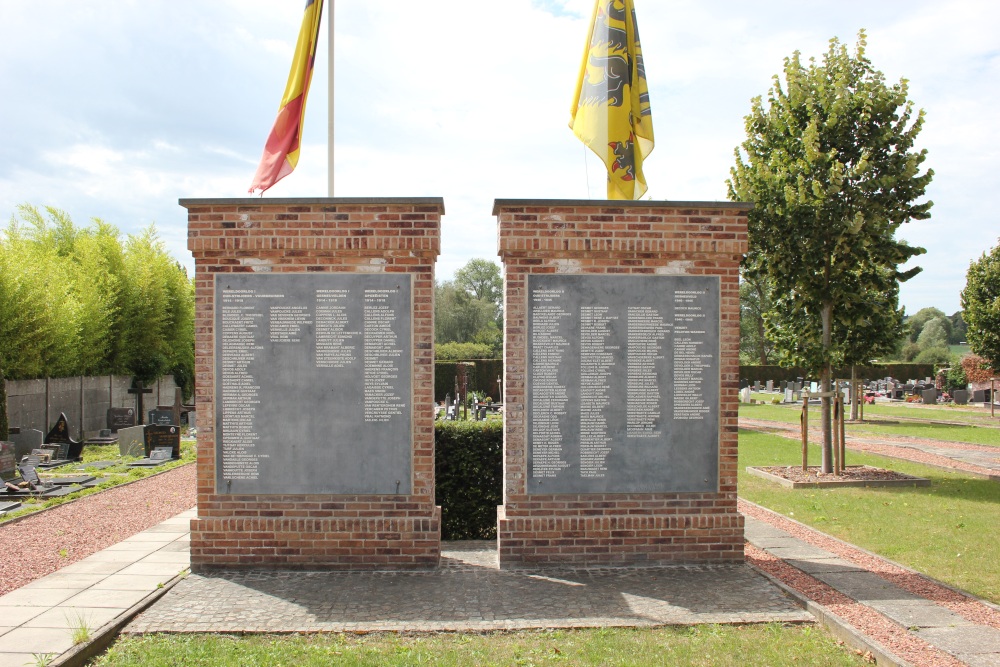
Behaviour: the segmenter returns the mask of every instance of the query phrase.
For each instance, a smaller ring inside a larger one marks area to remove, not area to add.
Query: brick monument
[[[663,564],[673,562],[727,562],[743,560],[743,520],[737,509],[737,434],[739,326],[738,266],[747,246],[747,204],[705,202],[496,200],[494,211],[499,225],[499,253],[505,268],[505,359],[504,504],[497,509],[500,567]]]
[[[240,567],[323,569],[434,568],[440,556],[440,512],[434,496],[433,321],[434,265],[440,250],[441,199],[246,199],[181,199],[188,212],[189,248],[195,259],[196,307],[196,394],[199,414],[197,477],[198,514],[191,526],[191,561],[193,570]]]

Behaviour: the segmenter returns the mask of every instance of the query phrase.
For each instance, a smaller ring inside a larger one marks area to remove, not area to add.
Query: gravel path
[[[0,542],[3,546],[3,556],[0,568],[0,596],[39,578],[45,576],[153,526],[194,506],[196,502],[195,464],[188,464],[154,476],[92,495],[0,526]]]

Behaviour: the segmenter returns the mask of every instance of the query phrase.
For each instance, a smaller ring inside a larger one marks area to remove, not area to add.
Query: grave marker
[[[152,394],[152,389],[144,387],[142,381],[136,381],[135,386],[128,389],[127,393],[135,395],[136,405],[135,409],[136,417],[141,424],[142,416],[144,411],[143,400],[143,394]]]
[[[146,456],[149,457],[150,452],[158,448],[169,448],[172,453],[171,458],[180,459],[180,427],[172,425],[163,425],[151,424],[145,426],[145,438],[144,451]]]
[[[109,408],[107,412],[107,427],[113,433],[117,433],[119,429],[131,427],[136,425],[136,413],[134,408]]]

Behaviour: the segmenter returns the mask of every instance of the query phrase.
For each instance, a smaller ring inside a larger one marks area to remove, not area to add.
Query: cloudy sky
[[[245,197],[285,84],[304,1],[289,0],[0,0],[0,214],[8,220],[22,203],[63,208],[80,224],[99,217],[130,233],[154,222],[172,253],[190,268],[181,198]],[[495,219],[490,215],[494,198],[604,198],[604,169],[565,126],[593,0],[436,0],[370,0],[335,3],[335,196],[441,196],[446,205],[438,278],[447,278],[471,257],[496,258]],[[928,114],[918,145],[930,151],[926,164],[937,172],[928,194],[935,203],[931,220],[904,225],[900,236],[929,250],[916,261],[925,271],[902,287],[902,301],[910,313],[929,305],[956,312],[968,263],[998,242],[1000,223],[991,203],[997,188],[1000,92],[1000,4],[987,0],[759,0],[635,0],[649,78],[657,146],[645,165],[652,199],[723,201],[734,149],[744,138],[743,118],[793,51],[820,58],[834,35],[853,46],[859,28],[868,30],[868,55],[891,83],[907,77],[912,100]],[[327,195],[327,6],[299,169],[267,192],[265,197],[321,197]]]

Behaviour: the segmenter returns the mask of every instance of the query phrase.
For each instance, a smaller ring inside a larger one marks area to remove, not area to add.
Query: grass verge
[[[822,630],[812,626],[786,626],[772,624],[751,626],[701,626],[684,628],[563,630],[478,634],[435,634],[423,635],[377,634],[361,636],[326,634],[299,636],[154,635],[122,639],[93,664],[100,667],[188,665],[235,666],[249,665],[346,666],[387,666],[434,665],[444,667],[463,665],[605,665],[628,666],[665,665],[743,666],[752,665],[860,665],[865,663]]]
[[[996,555],[996,537],[1000,532],[1000,484],[917,464],[849,451],[847,464],[867,464],[931,479],[931,487],[788,489],[745,473],[746,466],[798,465],[802,459],[799,442],[768,434],[739,431],[739,496],[986,599],[1000,604],[1000,560]],[[810,447],[810,457],[813,464],[820,460],[819,447]]]

